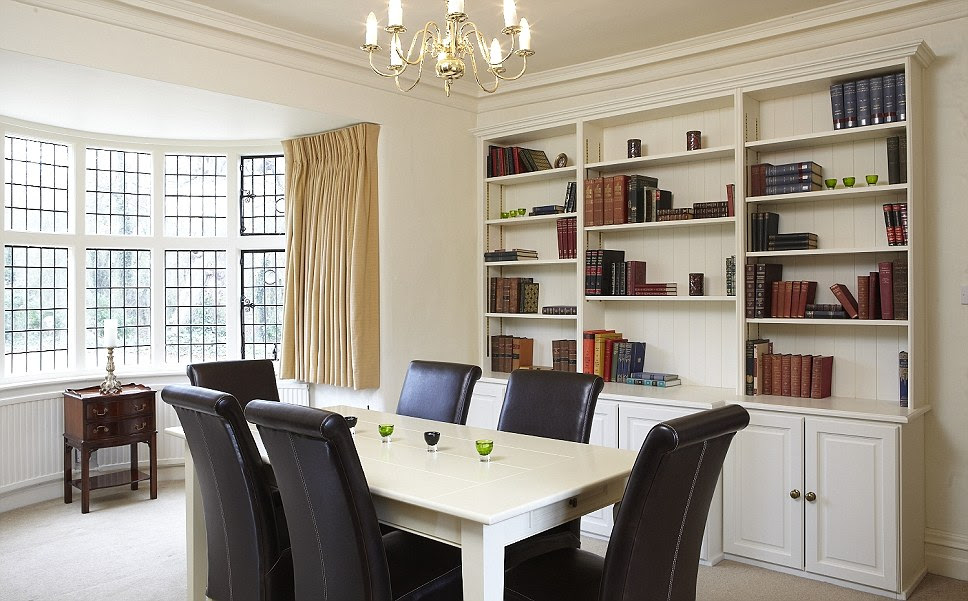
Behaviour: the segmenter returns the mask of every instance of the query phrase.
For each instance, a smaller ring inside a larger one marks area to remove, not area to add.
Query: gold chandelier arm
[[[492,88],[488,88],[481,80],[479,72],[476,63],[476,59],[474,53],[469,54],[472,69],[476,81],[479,87],[485,92],[489,94],[496,92],[499,86],[500,81],[493,69],[489,69],[490,72],[495,75],[495,77]]]
[[[404,92],[408,92],[412,90],[420,81],[422,74],[423,65],[423,61],[417,62],[418,68],[416,77],[412,84],[408,87],[401,86],[400,81],[399,74],[394,78],[394,82],[396,86],[400,91]],[[402,74],[402,71],[399,73]]]
[[[492,63],[488,59],[489,46],[486,39],[473,22],[467,21],[461,25],[461,32],[463,33],[465,28],[472,30],[471,32],[477,40],[478,50],[486,63]],[[512,30],[503,32],[510,37],[510,46],[506,54],[503,55],[500,62],[502,64],[509,59],[512,55],[516,53],[515,46],[516,37]]]
[[[425,49],[428,40],[433,40],[440,37],[440,32],[436,23],[429,21],[422,29],[417,31],[412,39],[406,54],[400,56],[401,60],[407,65],[416,65],[422,62]],[[418,39],[420,40],[419,52],[413,60],[410,59]],[[394,45],[391,40],[390,52],[393,52]],[[399,34],[394,33],[393,36],[399,39]]]
[[[527,66],[527,59],[528,53],[522,51],[518,51],[519,56],[521,56],[522,60],[522,66],[520,71],[516,75],[512,76],[505,76],[500,73],[495,71],[494,73],[497,78],[504,81],[513,81],[518,79],[525,73]]]
[[[402,69],[393,71],[389,73],[385,73],[379,70],[374,64],[373,60],[374,52],[369,50],[369,60],[370,66],[373,71],[374,72],[382,77],[389,78],[394,78],[398,76],[402,71]]]

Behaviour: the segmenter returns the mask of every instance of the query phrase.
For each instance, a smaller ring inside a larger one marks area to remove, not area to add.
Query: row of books
[[[573,213],[577,211],[577,181],[569,181],[567,183],[564,203],[565,213]]]
[[[532,207],[528,214],[530,216],[539,216],[564,213],[566,212],[564,205],[540,205]]]
[[[907,183],[907,147],[906,136],[894,136],[886,138],[886,149],[888,168],[888,184],[894,184]]]
[[[488,302],[488,313],[510,313],[515,314],[538,313],[538,302],[539,284],[531,278],[519,277],[490,277],[489,281]]]
[[[655,210],[672,207],[672,191],[658,189],[658,180],[651,176],[637,175],[619,175],[586,179],[584,183],[584,223],[585,227],[594,226],[655,221]]]
[[[769,301],[764,311],[765,315],[772,318],[805,318],[808,310],[816,310],[815,299],[817,288],[817,282],[797,280],[798,281],[775,281],[771,282]]]
[[[646,350],[646,343],[629,341],[621,333],[607,330],[584,330],[583,335],[583,373],[591,373],[601,376],[605,381],[624,382],[634,372],[643,372]]]
[[[485,262],[511,261],[538,260],[538,254],[536,250],[530,249],[518,249],[498,249],[491,251],[485,251],[484,256]]]
[[[762,318],[771,317],[772,305],[771,291],[773,282],[781,281],[783,265],[770,263],[757,263],[755,264],[746,264],[744,274],[745,314],[746,318]]]
[[[556,223],[557,227],[558,259],[572,259],[577,258],[577,217],[558,218]]]
[[[906,119],[905,73],[902,72],[833,84],[830,87],[833,129],[842,129],[902,121]]]
[[[794,233],[780,233],[768,235],[767,246],[768,251],[801,250],[816,249],[818,246],[818,238],[817,234],[810,232],[796,232]]]
[[[681,385],[681,381],[677,374],[671,374],[655,372],[633,372],[624,382],[628,384],[657,387],[669,387]]]
[[[878,262],[878,271],[857,276],[857,298],[844,283],[831,285],[831,290],[844,309],[848,319],[860,319],[906,320],[908,299],[907,276],[908,269],[906,259],[900,258],[893,261]]]
[[[779,214],[774,212],[762,211],[750,214],[749,219],[749,251],[754,252],[765,251],[769,249],[769,245],[770,235],[774,236],[778,233],[779,219]]]
[[[491,371],[498,372],[510,372],[523,367],[531,366],[533,362],[533,356],[534,340],[530,338],[516,337],[509,335],[492,335],[490,341]]]
[[[750,196],[757,196],[808,192],[822,189],[823,181],[823,167],[816,163],[807,161],[773,165],[769,163],[760,163],[749,166],[750,179],[749,192]]]
[[[516,146],[508,147],[491,146],[488,147],[487,166],[487,178],[518,174],[551,169],[552,165],[544,151],[524,148]]]
[[[774,354],[772,344],[769,339],[760,338],[746,341],[746,395],[769,395],[821,399],[831,396],[833,369],[833,356],[814,355]]]
[[[577,370],[577,341],[573,339],[562,339],[558,340],[552,340],[552,370],[557,371],[575,373]]]
[[[577,305],[552,305],[542,307],[541,313],[545,315],[577,315]]]
[[[647,265],[645,261],[625,260],[624,251],[599,249],[586,251],[585,286],[585,296],[677,296],[677,282],[658,283],[646,282],[646,269]]]
[[[907,207],[907,203],[887,203],[882,205],[884,216],[887,239],[889,246],[904,246],[908,244],[908,230]]]

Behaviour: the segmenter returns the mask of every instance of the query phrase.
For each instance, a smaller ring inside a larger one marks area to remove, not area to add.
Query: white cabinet
[[[468,412],[467,425],[490,429],[496,429],[503,403],[506,387],[506,382],[495,382],[480,380],[476,383]]]
[[[590,444],[614,448],[618,448],[618,403],[611,401],[599,400],[596,406],[589,442]],[[582,519],[582,530],[587,533],[606,537],[610,536],[613,522],[612,515],[612,507],[609,506],[586,515]]]
[[[751,425],[735,437],[724,467],[724,549],[727,554],[773,563],[819,575],[897,592],[908,583],[899,581],[900,518],[899,511],[900,496],[899,485],[901,425],[751,411]],[[918,563],[920,553],[908,559]],[[918,429],[921,423],[902,427]]]

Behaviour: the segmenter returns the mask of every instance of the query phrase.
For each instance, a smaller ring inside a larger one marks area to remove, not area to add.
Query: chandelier
[[[425,58],[434,57],[436,77],[444,80],[444,87],[447,97],[454,81],[464,76],[466,70],[465,57],[469,60],[477,84],[487,93],[494,93],[502,80],[512,81],[521,77],[527,68],[527,56],[532,56],[530,27],[526,18],[518,20],[514,0],[504,0],[503,13],[505,26],[501,33],[509,37],[507,52],[503,50],[498,39],[494,38],[489,47],[485,37],[464,13],[464,0],[446,0],[447,12],[445,24],[441,26],[432,21],[427,22],[414,36],[404,53],[400,35],[406,32],[403,21],[401,0],[388,0],[388,25],[383,29],[390,34],[389,61],[386,72],[380,70],[374,63],[374,54],[382,49],[377,43],[378,25],[375,14],[370,12],[366,21],[365,44],[360,48],[368,53],[371,68],[377,75],[393,79],[401,91],[410,92],[421,79]],[[513,54],[521,58],[521,69],[514,75],[507,75],[505,63]],[[493,81],[482,82],[475,51],[479,52],[488,72],[493,75]],[[410,85],[401,85],[400,77],[411,65],[416,67],[416,78]]]

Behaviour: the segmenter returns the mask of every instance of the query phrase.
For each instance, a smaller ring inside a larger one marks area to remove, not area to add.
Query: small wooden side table
[[[64,503],[72,503],[72,486],[81,489],[82,513],[89,513],[90,490],[130,484],[132,490],[138,490],[139,481],[150,480],[150,499],[157,499],[157,462],[155,404],[155,391],[146,386],[138,384],[126,384],[118,394],[102,395],[98,386],[81,389],[68,389],[63,393],[65,430],[64,475]],[[96,449],[130,445],[130,469],[89,477],[89,461],[91,455]],[[149,474],[138,469],[138,445],[141,441],[149,446]],[[72,449],[79,449],[81,459],[81,477],[74,480],[72,470]]]

